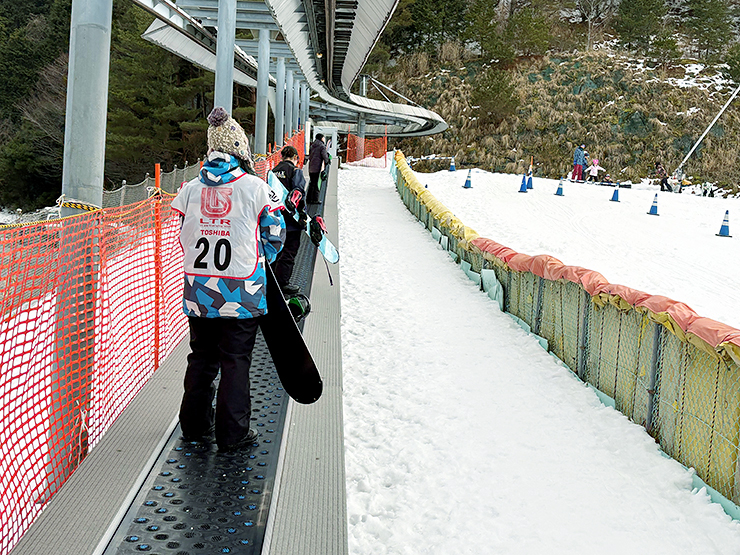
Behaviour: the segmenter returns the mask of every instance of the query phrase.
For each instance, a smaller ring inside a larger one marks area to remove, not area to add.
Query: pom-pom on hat
[[[207,118],[209,125],[207,132],[207,142],[210,150],[222,152],[232,155],[247,162],[251,167],[253,164],[252,157],[247,136],[240,124],[230,116],[223,107],[218,106],[213,109]]]

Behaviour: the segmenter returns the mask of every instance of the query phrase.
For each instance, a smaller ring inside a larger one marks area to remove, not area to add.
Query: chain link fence
[[[702,480],[734,503],[740,503],[740,474],[738,445],[740,438],[740,364],[720,345],[713,346],[679,328],[666,314],[631,305],[618,296],[602,293],[593,296],[579,283],[565,279],[546,279],[530,271],[516,271],[502,259],[471,244],[477,234],[464,226],[420,185],[408,184],[414,177],[401,155],[392,173],[400,196],[407,207],[432,233],[456,260],[470,265],[470,271],[482,275],[492,270],[503,292],[503,309],[523,322],[524,327],[547,342],[547,348],[585,382],[612,399],[616,409],[644,428],[660,445],[664,452],[688,467],[693,467]],[[486,280],[474,277],[485,289]]]
[[[128,184],[124,181],[121,187],[111,191],[103,190],[103,208],[118,207],[129,205],[145,200],[149,197],[149,193],[155,186],[155,177],[148,174],[142,182],[135,184]],[[161,189],[166,192],[172,194],[176,193],[182,183],[189,181],[197,176],[200,170],[201,162],[191,165],[187,165],[183,168],[178,168],[176,165],[173,170],[169,172],[163,172],[160,174],[161,182]]]

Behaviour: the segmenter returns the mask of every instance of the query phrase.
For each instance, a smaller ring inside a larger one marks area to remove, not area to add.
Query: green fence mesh
[[[666,453],[685,465],[695,469],[699,477],[730,500],[740,502],[740,470],[738,466],[738,444],[740,437],[740,367],[730,359],[697,347],[680,339],[668,328],[654,321],[648,311],[619,307],[590,296],[579,284],[564,280],[550,281],[531,273],[514,271],[499,259],[493,260],[476,249],[467,245],[448,227],[434,217],[429,209],[407,186],[402,171],[396,171],[395,178],[398,192],[405,205],[439,239],[441,244],[463,261],[470,263],[472,271],[493,270],[504,292],[504,309],[530,326],[532,332],[546,339],[551,352],[583,380],[613,399],[616,408],[652,435]]]

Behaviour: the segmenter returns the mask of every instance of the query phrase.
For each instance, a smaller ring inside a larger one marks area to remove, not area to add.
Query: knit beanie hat
[[[207,131],[207,142],[209,149],[226,153],[245,161],[252,167],[253,165],[252,157],[247,136],[240,124],[229,115],[224,108],[219,106],[214,108],[207,118],[210,125]]]

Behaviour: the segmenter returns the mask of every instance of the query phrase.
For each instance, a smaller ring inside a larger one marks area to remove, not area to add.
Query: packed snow
[[[635,184],[632,189],[619,188],[619,202],[611,202],[614,188],[585,183],[563,182],[564,196],[555,196],[559,181],[533,177],[533,190],[519,194],[522,175],[495,174],[473,169],[470,189],[463,188],[468,171],[416,174],[435,196],[467,225],[483,236],[527,255],[549,254],[569,265],[580,266],[599,272],[611,283],[625,285],[651,294],[662,295],[687,304],[701,316],[711,318],[740,329],[740,198],[703,197],[685,192],[681,194],[661,192],[658,185]],[[730,214],[730,238],[717,237],[727,210]],[[659,217],[647,215],[657,192]],[[609,169],[607,160],[600,163]]]
[[[739,553],[740,523],[734,522],[701,490],[692,490],[692,472],[664,456],[644,430],[616,411],[601,404],[595,394],[529,336],[470,280],[404,207],[386,170],[350,167],[339,172],[339,219],[342,290],[342,333],[346,459],[350,551],[353,555],[412,554],[533,554],[640,553],[667,554]],[[661,217],[645,216],[653,191],[621,191],[623,203],[608,203],[612,190],[593,186],[566,185],[566,198],[552,197],[556,183],[535,180],[535,191],[517,196],[517,177],[474,174],[473,190],[461,190],[467,172],[423,176],[437,195],[465,222],[491,238],[530,254],[545,252],[600,270],[613,279],[618,272],[630,286],[666,284],[698,280],[706,289],[729,290],[707,267],[698,275],[670,259],[689,249],[705,264],[720,251],[727,265],[735,240],[714,238],[723,201],[661,195]],[[646,265],[654,254],[670,265],[660,277],[652,275],[660,264]],[[697,229],[696,216],[705,212],[713,217]],[[601,262],[616,258],[608,268]]]

